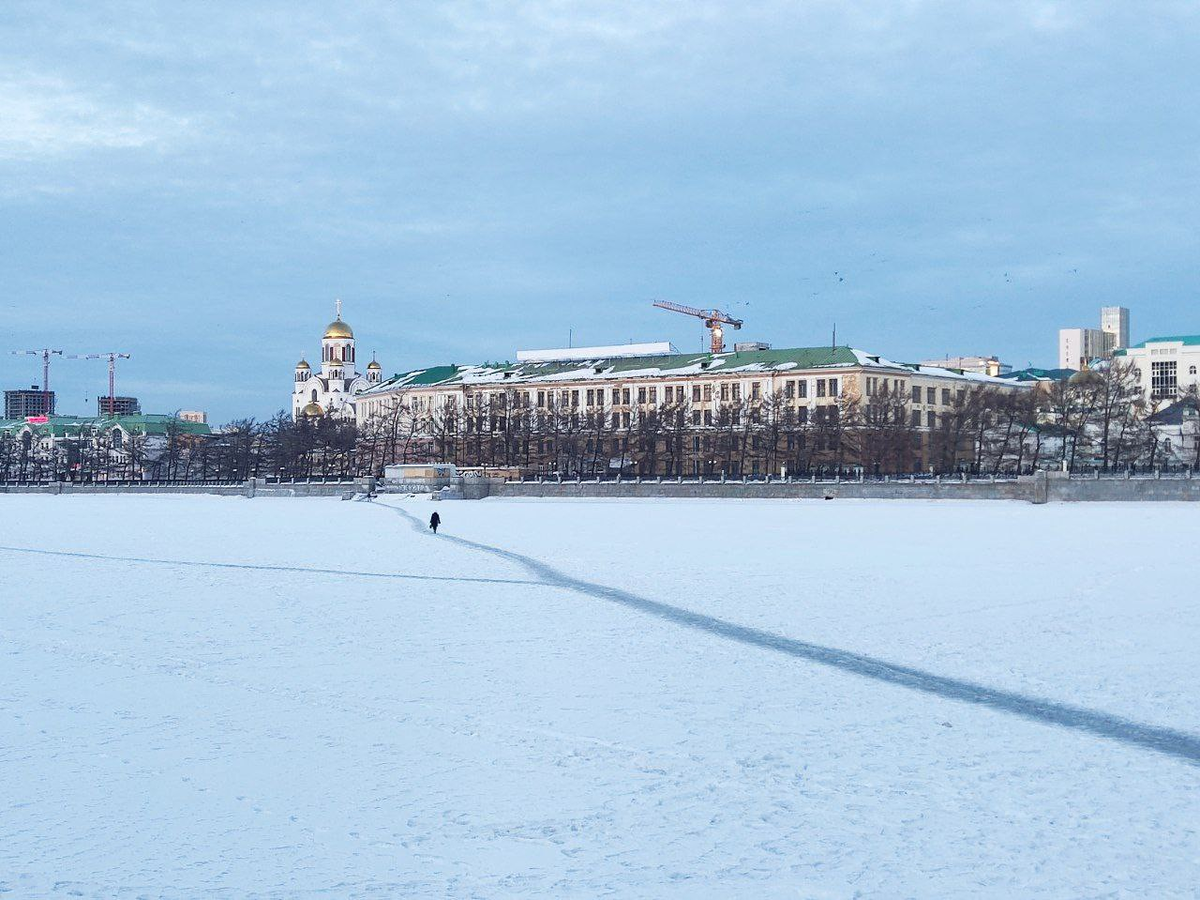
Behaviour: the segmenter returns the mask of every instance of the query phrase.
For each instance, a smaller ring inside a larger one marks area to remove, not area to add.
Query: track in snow
[[[544,582],[536,580],[462,576],[442,576],[376,572],[304,567],[168,559],[118,556],[69,551],[60,551],[8,546],[0,546],[0,552],[4,552],[146,564],[209,568],[252,570],[312,574],[321,574],[370,578],[448,582],[545,586]]]
[[[1193,763],[1200,763],[1200,736],[1173,729],[1145,724],[1104,712],[994,688],[890,662],[870,656],[781,636],[637,595],[627,591],[570,576],[534,558],[494,546],[443,533],[438,538],[513,562],[531,572],[541,583],[621,605],[675,624],[742,644],[768,650],[849,672],[855,675],[957,701],[979,705],[1041,723],[1086,732],[1130,746],[1144,748]],[[428,532],[424,524],[402,508],[385,503],[375,503],[402,515],[419,534]]]

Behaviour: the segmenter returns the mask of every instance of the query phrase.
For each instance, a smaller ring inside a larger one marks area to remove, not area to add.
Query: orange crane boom
[[[705,310],[665,301],[653,301],[654,307],[695,317],[701,319],[710,331],[711,341],[711,352],[716,353],[724,352],[724,342],[722,325],[728,325],[735,329],[740,329],[744,322],[725,313],[718,309]]]

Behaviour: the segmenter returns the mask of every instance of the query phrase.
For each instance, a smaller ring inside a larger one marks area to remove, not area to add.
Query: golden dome
[[[381,365],[377,361],[373,360],[367,366],[368,370],[381,370]]]
[[[354,335],[350,326],[339,317],[329,324],[324,334],[324,339],[353,339]]]
[[[317,402],[310,402],[300,411],[300,416],[306,418],[317,418],[324,415],[324,410]]]
[[[1089,367],[1085,362],[1080,370],[1071,375],[1068,380],[1068,384],[1079,386],[1087,386],[1095,384],[1103,380],[1099,373]]]
[[[296,369],[311,369],[308,363],[305,359],[301,359],[296,365]]]

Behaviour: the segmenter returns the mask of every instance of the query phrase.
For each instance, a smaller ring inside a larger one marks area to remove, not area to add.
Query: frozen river
[[[1200,507],[1183,504],[1051,504],[867,501],[528,501],[351,503],[322,499],[0,496],[0,888],[17,897],[834,897],[1193,897],[1200,860],[1200,619]],[[436,507],[445,520],[436,538],[422,524]]]

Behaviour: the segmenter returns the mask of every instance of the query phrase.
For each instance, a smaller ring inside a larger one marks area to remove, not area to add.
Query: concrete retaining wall
[[[269,484],[263,479],[252,479],[244,483],[232,485],[182,484],[159,485],[149,484],[126,484],[118,485],[61,483],[57,482],[43,485],[0,485],[0,494],[13,493],[55,495],[77,495],[122,493],[152,495],[183,494],[254,497],[259,496],[294,497],[316,496],[333,497],[351,493],[366,492],[374,487],[374,478],[338,483],[302,483]]]
[[[1200,478],[1137,478],[1067,479],[1059,474],[1041,472],[1013,481],[918,481],[814,483],[810,482],[701,483],[664,481],[580,482],[509,482],[480,478],[455,479],[453,485],[424,485],[426,492],[449,486],[455,499],[481,499],[488,496],[539,498],[621,498],[812,499],[834,498],[857,499],[1018,500],[1035,503],[1058,502],[1200,501]],[[377,488],[375,479],[363,478],[351,482],[268,484],[260,478],[241,485],[119,485],[54,483],[46,485],[0,485],[0,492],[53,495],[121,493],[146,494],[202,494],[228,496],[332,497],[369,492]],[[379,484],[378,490],[411,493],[417,485]]]
[[[853,499],[1020,500],[1035,503],[1058,501],[1200,501],[1200,479],[1070,479],[1047,477],[1045,472],[1016,481],[994,482],[945,480],[941,482],[750,483],[596,482],[494,483],[491,495],[504,497],[597,498],[647,497],[750,499],[822,499],[826,497]]]
[[[868,499],[1032,499],[1027,486],[1015,482],[981,483],[945,482],[941,483],[859,482],[825,483],[797,482],[748,483],[734,482],[719,483],[665,482],[585,482],[503,483],[493,487],[492,495],[504,497],[593,497],[600,498],[645,497],[749,499],[822,499],[826,497]]]

